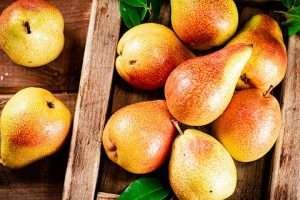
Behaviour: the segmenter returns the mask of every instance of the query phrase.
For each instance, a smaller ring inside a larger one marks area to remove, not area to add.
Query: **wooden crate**
[[[71,145],[67,145],[57,154],[36,163],[22,170],[14,171],[0,167],[0,199],[29,199],[54,199],[91,200],[97,198],[102,200],[115,199],[128,183],[138,177],[126,172],[108,160],[101,149],[101,134],[107,118],[112,113],[121,107],[138,101],[163,98],[162,91],[150,92],[140,92],[128,86],[116,74],[114,77],[114,62],[117,42],[120,36],[121,22],[118,9],[118,0],[74,0],[70,1],[50,0],[63,11],[66,22],[66,46],[62,55],[54,62],[44,67],[37,69],[28,69],[13,65],[4,54],[0,52],[0,77],[4,77],[0,84],[0,102],[5,102],[10,95],[21,88],[28,86],[40,86],[55,92],[74,111],[74,121]],[[238,171],[238,186],[234,195],[230,198],[235,200],[244,199],[248,200],[271,199],[277,200],[300,199],[300,124],[299,120],[300,112],[300,63],[297,58],[297,52],[300,52],[300,37],[296,36],[287,39],[289,56],[289,63],[287,75],[281,87],[276,90],[281,101],[284,124],[281,134],[274,151],[258,161],[246,164],[237,163]],[[242,23],[250,15],[262,9],[268,12],[281,6],[277,1],[260,0],[258,4],[253,0],[239,0]],[[159,22],[169,26],[169,3],[165,1]],[[13,0],[1,0],[0,5],[1,10]],[[82,69],[79,87],[78,87],[81,65]],[[77,91],[77,101],[75,105]]]

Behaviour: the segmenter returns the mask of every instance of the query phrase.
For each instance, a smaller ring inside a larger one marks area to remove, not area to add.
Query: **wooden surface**
[[[63,199],[82,200],[90,200],[94,199],[96,185],[101,153],[101,144],[100,139],[105,122],[111,89],[117,40],[118,40],[120,27],[120,21],[118,9],[118,0],[93,0],[90,22],[85,53],[76,107],[71,145],[68,164],[65,179]]]
[[[57,6],[63,13],[65,21],[65,39],[66,37],[65,47],[63,52],[58,59],[44,67],[31,69],[14,65],[4,53],[0,50],[0,90],[1,94],[6,93],[12,93],[27,86],[36,86],[45,87],[53,91],[77,91],[81,67],[88,24],[90,12],[91,0],[74,0],[70,1],[54,0],[50,0],[50,2]],[[14,0],[0,0],[0,12],[9,4]]]
[[[282,102],[283,124],[282,130],[275,149],[273,160],[273,168],[271,184],[271,192],[270,199],[275,200],[296,200],[300,199],[300,56],[300,36],[295,36],[290,38],[288,51],[289,51],[288,69],[286,77],[282,87]]]

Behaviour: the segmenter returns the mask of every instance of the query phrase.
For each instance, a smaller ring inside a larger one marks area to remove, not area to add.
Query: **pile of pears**
[[[30,87],[22,89],[18,92],[10,99],[6,103],[1,113],[0,124],[0,132],[1,140],[0,163],[7,167],[15,169],[22,168],[32,163],[56,152],[63,144],[69,132],[72,119],[71,113],[66,105],[50,92],[41,88]],[[44,0],[17,0],[4,9],[0,17],[0,47],[15,64],[27,67],[39,67],[47,64],[54,60],[61,54],[64,44],[64,20],[62,14],[55,6]]]
[[[145,101],[126,106],[120,109],[111,116],[104,129],[102,140],[107,156],[114,162],[129,172],[137,174],[146,174],[156,170],[168,161],[169,182],[177,198],[181,200],[217,200],[226,199],[234,193],[237,182],[237,170],[233,159],[240,162],[250,162],[260,159],[271,149],[279,135],[281,127],[281,113],[280,106],[277,100],[270,92],[283,80],[287,67],[287,54],[281,30],[277,22],[271,17],[264,14],[255,15],[247,22],[237,35],[234,35],[238,26],[238,10],[233,0],[200,0],[196,1],[180,0],[171,0],[171,12],[172,30],[162,25],[154,23],[147,23],[136,26],[126,32],[119,41],[117,50],[116,69],[120,76],[133,87],[145,91],[154,90],[164,87],[165,100]],[[181,132],[180,123],[186,126],[192,126],[199,127],[209,125],[212,134],[205,133],[194,127]],[[211,50],[211,54],[196,56],[192,50]],[[216,47],[220,48],[212,52]]]

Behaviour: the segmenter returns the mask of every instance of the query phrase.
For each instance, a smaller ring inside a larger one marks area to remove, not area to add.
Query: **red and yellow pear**
[[[188,129],[181,135],[176,138],[172,148],[172,152],[169,164],[169,178],[171,186],[176,196],[181,200],[217,200],[226,199],[234,193],[237,182],[237,171],[233,160],[230,155],[222,145],[213,137],[200,131],[192,129]]]
[[[178,66],[170,75],[167,80],[165,87],[165,95],[168,108],[171,114],[179,121],[187,125],[198,126],[209,124],[216,119],[223,113],[230,101],[235,90],[236,85],[241,74],[252,53],[252,46],[248,45],[238,44],[220,50],[214,53],[208,55],[195,58],[186,61]]]
[[[39,88],[30,87],[20,91],[11,98],[6,104],[2,111],[0,120],[1,124],[1,164],[10,168],[20,168],[28,165],[37,160],[41,159],[54,153],[60,148],[68,134],[71,123],[71,114],[67,107],[63,103],[47,90]]]
[[[237,92],[233,97],[231,102],[224,113],[213,123],[213,130],[216,137],[225,147],[236,160],[243,162],[247,162],[254,161],[262,157],[271,149],[279,135],[281,127],[281,115],[280,106],[276,98],[269,94],[263,94],[263,92],[258,89],[245,89]]]
[[[57,58],[62,51],[64,44],[64,20],[62,14],[55,6],[44,0],[18,0],[15,1],[3,11],[0,17],[0,45],[2,49],[10,58],[14,63],[28,67],[37,67],[45,65]]]
[[[159,168],[164,162],[167,159],[171,149],[172,142],[176,135],[175,129],[171,121],[172,118],[167,109],[165,101],[161,100],[150,101],[133,104],[122,108],[113,114],[108,121],[103,132],[103,145],[107,155],[111,160],[129,172],[137,174],[142,174],[151,172]]]
[[[238,11],[234,1],[232,0],[171,0],[171,19],[173,28],[176,33],[181,40],[186,44],[195,49],[204,50],[224,44],[236,32],[238,24]]]
[[[147,23],[136,26],[125,33],[119,41],[117,50],[118,52],[118,56],[116,60],[116,68],[120,76],[131,85],[138,89],[149,90],[157,89],[163,86],[170,72],[182,62],[194,56],[188,49],[184,47],[182,43],[170,29],[160,24],[151,23]]]
[[[229,44],[229,45],[241,43],[253,45],[253,53],[246,66],[244,70],[238,83],[238,88],[244,89],[254,87],[258,88],[265,92],[277,86],[283,79],[286,73],[287,65],[287,54],[285,45],[283,39],[282,33],[279,25],[274,19],[266,15],[260,14],[252,17],[250,20],[241,31]]]

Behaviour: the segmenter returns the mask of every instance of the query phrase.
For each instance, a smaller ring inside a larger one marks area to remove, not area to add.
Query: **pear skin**
[[[176,119],[182,123],[193,126],[199,126],[208,124],[218,118],[226,108],[230,101],[234,92],[237,83],[243,69],[251,55],[252,51],[252,47],[248,45],[241,45],[237,45],[228,47],[208,55],[188,60],[177,67],[170,75],[167,80],[165,87],[165,95],[168,108],[170,112]]]
[[[69,131],[71,120],[71,113],[65,105],[48,91],[40,88],[27,88],[20,91],[11,98],[6,104],[2,111],[0,120],[1,124],[1,164],[10,168],[19,168],[24,167],[35,161],[43,158],[56,152],[63,143]]]
[[[285,45],[283,41],[282,33],[280,27],[276,21],[272,18],[266,15],[260,14],[252,17],[250,20],[241,31],[229,44],[230,45],[240,43],[253,44],[253,53],[248,63],[243,72],[238,84],[238,88],[244,89],[254,87],[258,88],[265,92],[277,86],[283,79],[286,73],[287,67],[287,54]]]
[[[127,31],[119,41],[117,50],[119,55],[116,60],[116,68],[120,76],[131,85],[136,88],[146,90],[153,90],[162,87],[171,71],[181,63],[186,60],[194,56],[188,49],[184,47],[182,43],[170,29],[162,25],[153,23],[145,23],[137,26]]]
[[[179,200],[217,200],[226,199],[234,193],[237,181],[237,171],[233,160],[230,155],[222,145],[214,138],[200,131],[191,129],[185,131],[184,134],[176,138],[172,148],[171,158],[169,164],[169,179],[172,188]]]
[[[213,0],[215,1],[207,0],[171,0],[171,19],[173,28],[176,33],[181,40],[186,44],[195,49],[202,50],[210,49],[210,48],[222,45],[236,32],[238,24],[238,11],[236,6],[233,0]]]
[[[281,126],[281,113],[279,104],[275,97],[271,95],[264,96],[262,92],[258,89],[245,89],[247,90],[238,91],[233,97],[231,102],[226,110],[213,124],[213,130],[216,137],[225,147],[236,160],[243,162],[249,162],[254,161],[262,157],[271,149],[279,135]]]
[[[10,58],[14,63],[28,67],[37,67],[45,65],[57,58],[62,51],[64,46],[64,20],[61,12],[47,1],[41,0],[18,0],[13,3],[3,11],[0,17],[0,45],[3,50]]]
[[[150,101],[133,104],[120,109],[111,116],[106,125],[103,134],[103,145],[106,153],[110,160],[122,167],[124,169],[132,173],[139,174],[143,174],[151,172],[159,168],[168,157],[170,152],[173,140],[176,135],[176,131],[171,121],[171,116],[168,111],[165,101],[161,100]]]

